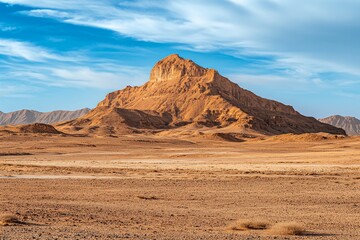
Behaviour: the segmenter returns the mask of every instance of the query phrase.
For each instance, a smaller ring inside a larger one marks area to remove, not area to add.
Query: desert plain
[[[328,239],[360,239],[360,137],[325,138],[312,134],[256,138],[236,142],[187,136],[179,137],[136,134],[113,137],[79,137],[67,135],[35,134],[1,134],[0,139],[0,187],[1,215],[12,215],[17,221],[2,222],[0,229],[0,240],[45,239]],[[271,228],[277,224],[295,224],[303,229],[300,235],[289,235]],[[268,225],[269,229],[238,229],[233,227],[238,221],[251,223],[262,222]]]

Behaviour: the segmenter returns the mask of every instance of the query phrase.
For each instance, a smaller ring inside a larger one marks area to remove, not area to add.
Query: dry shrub
[[[288,222],[290,223],[278,223],[272,226],[270,230],[270,233],[276,235],[304,235],[306,231],[305,230],[302,226],[297,223],[293,222]]]
[[[18,224],[22,222],[15,216],[10,214],[2,214],[4,215],[0,215],[0,225],[5,226],[14,224]]]
[[[267,229],[271,226],[270,225],[268,222],[256,220],[239,220],[237,221],[231,225],[229,227],[230,230],[236,230],[240,231],[251,230],[262,230]]]
[[[159,198],[155,196],[136,196],[140,199],[147,200],[159,200]]]

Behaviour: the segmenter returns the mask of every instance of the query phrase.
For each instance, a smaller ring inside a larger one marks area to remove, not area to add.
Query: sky
[[[360,0],[306,0],[300,1],[278,0],[93,0],[0,0],[0,111],[5,112],[27,109],[43,111],[80,109],[86,107],[92,108],[110,92],[128,86],[139,86],[147,81],[152,67],[157,61],[170,54],[176,53],[185,58],[190,59],[207,68],[214,68],[237,84],[263,97],[276,100],[295,107],[302,114],[319,118],[337,114],[360,118]]]

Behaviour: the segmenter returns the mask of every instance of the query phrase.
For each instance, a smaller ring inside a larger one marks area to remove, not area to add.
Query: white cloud
[[[25,85],[42,87],[47,86],[53,86],[71,88],[75,88],[79,87],[105,89],[112,90],[117,89],[127,84],[141,83],[147,76],[145,69],[118,64],[109,60],[99,58],[95,61],[91,57],[77,53],[61,53],[63,54],[54,53],[47,49],[25,42],[14,40],[0,38],[0,54],[9,57],[0,60],[0,69],[2,74],[0,76],[1,96],[9,95],[22,96],[23,88],[16,89],[14,83],[18,83],[19,87]]]
[[[0,2],[10,4],[20,4],[33,7],[51,8],[56,9],[68,9],[70,10],[75,8],[78,9],[85,8],[88,6],[102,5],[102,3],[101,2],[107,3],[110,1],[106,0],[100,1],[92,0],[80,0],[76,1],[72,0],[60,0],[56,1],[52,0],[36,0],[32,1],[26,0],[0,0]]]
[[[234,55],[251,54],[258,54],[275,56],[280,64],[285,64],[289,67],[299,68],[300,65],[305,71],[316,72],[319,68],[360,74],[358,68],[360,61],[360,49],[357,44],[360,40],[360,16],[357,11],[360,7],[360,2],[355,0],[310,0],[298,1],[276,0],[226,0],[222,1],[208,0],[197,0],[193,1],[183,0],[171,1],[161,0],[155,1],[143,0],[125,1],[121,2],[108,0],[101,1],[89,0],[61,0],[57,1],[47,0],[28,1],[24,0],[0,0],[2,2],[27,5],[38,9],[28,11],[25,13],[32,16],[54,18],[68,23],[108,29],[124,35],[147,41],[180,43],[187,45],[194,50],[212,50],[231,49]]]
[[[56,68],[46,69],[50,72],[49,74],[57,81],[54,81],[50,84],[55,84],[66,87],[74,85],[80,87],[88,87],[104,89],[118,89],[122,85],[138,80],[143,80],[144,78],[143,72],[141,70],[129,67],[123,66],[117,66],[120,70],[114,71],[110,71],[105,69],[99,70],[94,70],[87,67],[71,67],[60,69]],[[133,79],[128,78],[132,75]]]
[[[76,65],[65,62],[57,62],[56,64],[48,63],[45,65],[42,64],[12,63],[3,62],[1,67],[3,73],[0,77],[0,84],[15,82],[26,85],[42,87],[47,86],[70,88],[92,88],[112,90],[118,89],[128,84],[141,83],[147,76],[145,69],[115,64],[103,63],[81,63]]]
[[[0,97],[3,98],[22,98],[31,97],[31,94],[37,91],[39,89],[37,88],[32,86],[17,84],[2,83],[0,80]]]
[[[20,58],[24,59],[28,61],[41,62],[48,60],[65,60],[65,58],[56,54],[52,53],[49,51],[41,47],[35,46],[32,44],[24,42],[14,40],[4,39],[0,39],[0,55],[5,55],[7,56]]]
[[[264,86],[265,85],[282,86],[290,84],[295,84],[294,83],[294,81],[296,82],[297,86],[305,85],[308,83],[304,80],[300,79],[295,79],[290,83],[288,77],[273,75],[266,74],[262,75],[248,74],[232,74],[234,75],[230,75],[230,78],[235,81],[239,83],[250,83],[254,85]]]
[[[64,12],[55,10],[47,9],[40,9],[36,10],[32,10],[23,12],[26,13],[28,15],[36,17],[51,17],[63,19],[63,18],[67,18],[71,17],[71,14]]]
[[[1,27],[0,25],[0,31],[5,32],[9,32],[13,31],[17,29],[16,27],[9,26],[5,26]]]
[[[120,34],[147,41],[178,43],[180,48],[198,51],[207,51],[216,50],[240,57],[245,55],[252,56],[273,56],[272,63],[268,67],[269,73],[274,69],[283,69],[283,74],[279,78],[293,83],[299,79],[307,79],[309,83],[323,86],[327,83],[317,75],[322,72],[336,72],[360,76],[360,49],[357,44],[360,40],[360,16],[357,11],[360,7],[360,2],[355,0],[310,0],[298,1],[276,0],[196,0],[192,1],[184,0],[171,1],[164,0],[152,1],[148,0],[118,1],[106,0],[102,1],[94,0],[38,0],[34,1],[22,0],[0,0],[5,3],[26,5],[36,8],[22,13],[32,16],[50,18],[72,24],[89,26],[111,30]],[[35,61],[44,61],[44,59],[55,59],[59,57],[46,50],[22,43],[18,43],[17,47],[2,46],[0,41],[0,54],[7,54]],[[111,82],[114,76],[106,71],[98,69],[100,75],[94,74],[98,78],[104,76]],[[70,80],[67,74],[68,69],[63,72],[51,72],[52,76]],[[72,69],[79,76],[90,75],[87,69]],[[273,76],[255,76],[258,81],[265,81],[265,77],[269,77],[270,81],[275,81]],[[351,84],[359,83],[358,79],[351,79]],[[74,76],[72,82],[79,83]],[[125,77],[126,73],[120,76]]]

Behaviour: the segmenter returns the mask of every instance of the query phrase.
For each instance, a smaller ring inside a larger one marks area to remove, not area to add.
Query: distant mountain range
[[[14,125],[23,124],[42,123],[49,124],[66,121],[72,120],[80,117],[88,113],[91,109],[85,108],[80,110],[72,111],[64,111],[58,110],[60,111],[44,112],[40,112],[32,110],[22,110],[8,113],[4,113],[0,111],[0,125]]]
[[[354,117],[348,117],[350,116],[343,117],[345,116],[334,115],[336,116],[331,116],[326,118],[320,119],[318,120],[324,123],[332,125],[336,127],[344,129],[348,135],[360,135],[360,120]]]

